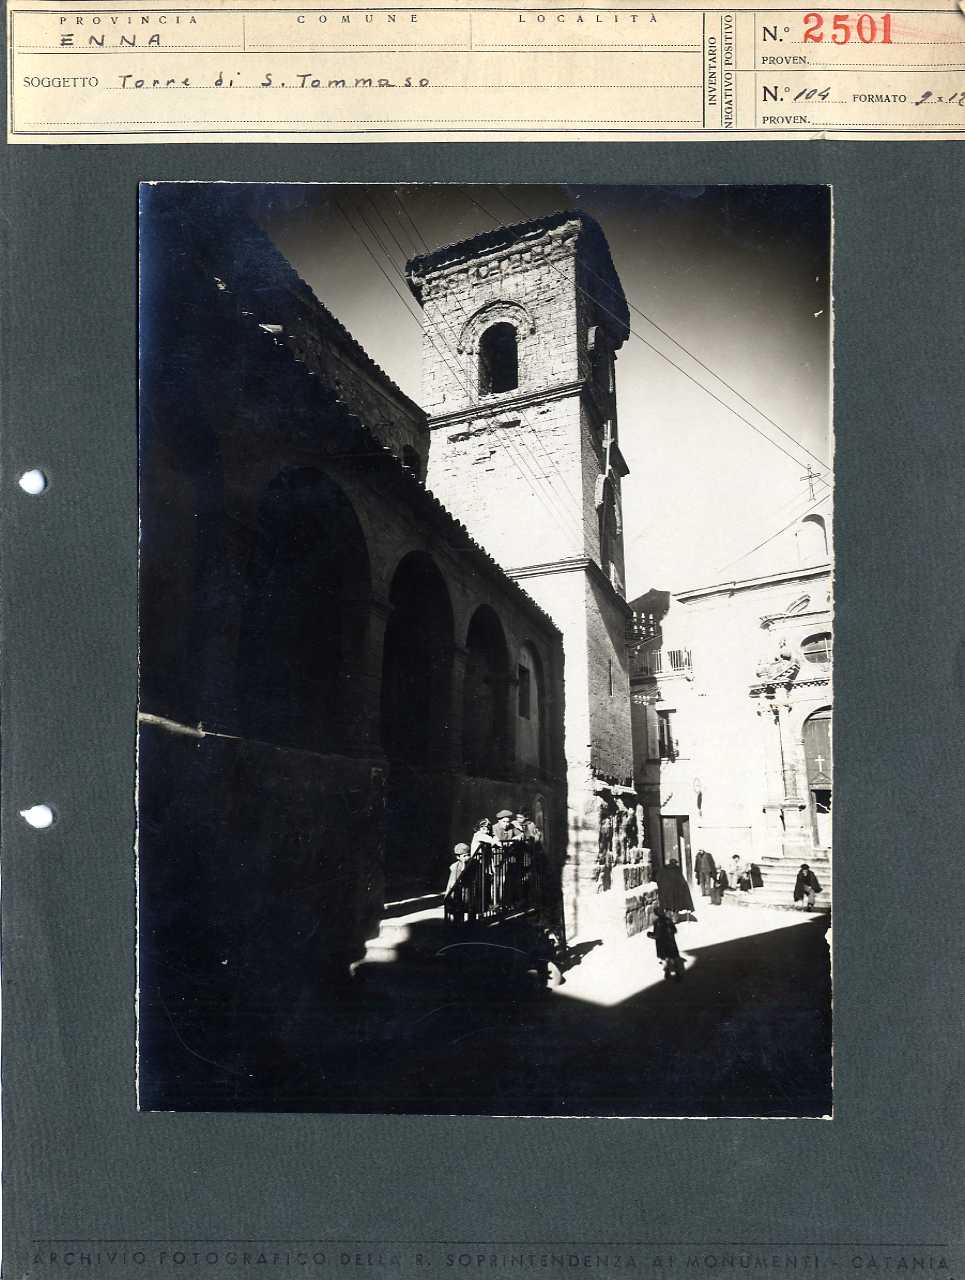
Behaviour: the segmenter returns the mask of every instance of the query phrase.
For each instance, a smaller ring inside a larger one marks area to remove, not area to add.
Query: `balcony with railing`
[[[683,648],[676,649],[640,649],[629,654],[629,667],[631,677],[681,676],[690,677],[693,669],[691,651]]]

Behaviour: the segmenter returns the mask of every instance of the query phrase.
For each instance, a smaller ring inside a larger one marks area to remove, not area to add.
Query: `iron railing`
[[[475,856],[471,858],[446,899],[444,912],[448,918],[458,923],[497,919],[522,912],[538,912],[543,907],[545,879],[545,855],[540,842],[522,840],[493,846],[481,844]]]
[[[630,673],[637,676],[650,677],[661,675],[689,675],[692,671],[692,658],[690,649],[642,649],[630,655]]]

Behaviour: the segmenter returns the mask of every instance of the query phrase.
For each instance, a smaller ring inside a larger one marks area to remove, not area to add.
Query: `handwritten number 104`
[[[804,31],[802,43],[820,43],[827,39],[836,44],[847,44],[855,35],[860,43],[869,44],[873,43],[892,44],[892,14],[886,13],[878,20],[870,14],[834,14],[830,23],[830,30],[826,37],[824,15],[816,12],[811,12],[803,15]]]

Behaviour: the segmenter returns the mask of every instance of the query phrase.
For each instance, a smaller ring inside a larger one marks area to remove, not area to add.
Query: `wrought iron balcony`
[[[640,677],[654,677],[662,675],[683,675],[688,677],[692,675],[692,659],[690,649],[641,649],[630,654],[630,675]]]

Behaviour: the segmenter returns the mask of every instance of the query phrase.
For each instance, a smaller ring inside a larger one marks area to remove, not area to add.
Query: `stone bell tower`
[[[567,762],[569,837],[563,888],[570,928],[578,925],[576,900],[587,895],[600,848],[610,837],[617,795],[627,800],[633,772],[626,639],[621,483],[628,470],[619,447],[614,360],[629,331],[628,307],[601,227],[586,214],[564,212],[487,233],[414,259],[406,266],[410,286],[425,312],[423,402],[430,418],[431,440],[427,484],[501,566],[549,613],[563,633],[565,661],[565,749]]]

